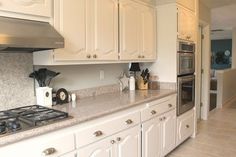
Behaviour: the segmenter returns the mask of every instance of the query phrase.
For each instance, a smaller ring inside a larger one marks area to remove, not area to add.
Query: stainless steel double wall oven
[[[195,44],[192,42],[178,41],[177,61],[177,85],[178,89],[177,114],[178,116],[188,111],[194,107],[195,99],[195,74],[194,76],[195,68]]]

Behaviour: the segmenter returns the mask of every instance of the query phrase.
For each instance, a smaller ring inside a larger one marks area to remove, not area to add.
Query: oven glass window
[[[192,69],[193,67],[193,62],[192,57],[184,56],[182,56],[181,59],[181,69]]]
[[[181,90],[182,88],[181,93],[182,91],[181,96],[182,105],[186,105],[187,104],[192,103],[193,99],[194,99],[193,96],[193,87],[194,89],[193,85],[194,81],[190,81],[186,82],[183,82],[181,85]]]

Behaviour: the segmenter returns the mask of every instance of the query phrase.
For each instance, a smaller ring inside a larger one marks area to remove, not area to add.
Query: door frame
[[[210,63],[211,57],[211,49],[210,30],[210,24],[200,20],[199,23],[199,25],[202,29],[201,33],[202,34],[198,33],[198,38],[200,38],[201,44],[198,44],[202,47],[198,47],[197,60],[197,66],[196,72],[197,70],[196,96],[197,100],[196,101],[196,105],[200,105],[198,106],[198,110],[200,106],[201,111],[200,112],[200,116],[202,120],[207,120],[209,115],[210,97],[210,67],[211,61]],[[203,34],[203,39],[202,37]]]

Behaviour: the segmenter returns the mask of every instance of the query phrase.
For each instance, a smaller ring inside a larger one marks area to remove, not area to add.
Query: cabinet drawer
[[[179,145],[181,143],[193,134],[194,130],[194,115],[193,110],[190,111],[184,114],[177,118],[177,145]]]
[[[38,150],[40,151],[39,153],[43,155],[45,153],[47,153],[47,151],[54,151],[56,152],[48,156],[52,157],[56,157],[61,155],[72,151],[75,150],[74,134],[70,134],[53,138],[53,134],[52,133],[52,137],[51,141],[50,138],[47,142],[43,143],[40,145]],[[45,156],[47,156],[46,154]]]
[[[176,107],[176,96],[175,94],[161,99],[159,100],[153,101],[147,104],[146,103],[146,108],[142,110],[141,115],[141,120],[144,121],[148,120],[154,117],[169,111],[175,109]]]
[[[79,130],[76,134],[76,142],[77,148],[81,147],[96,141],[111,135],[120,131],[131,127],[136,125],[140,123],[140,113],[139,111],[135,111],[137,112],[128,113],[124,115],[116,116],[115,116],[111,118],[106,118],[109,119],[102,122],[98,122],[97,124],[97,121],[93,122],[93,124],[88,126],[93,126]]]

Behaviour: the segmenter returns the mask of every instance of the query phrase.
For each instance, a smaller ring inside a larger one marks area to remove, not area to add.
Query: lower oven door
[[[186,112],[194,107],[195,95],[195,76],[193,75],[187,75],[189,76],[184,76],[178,77],[178,99],[177,110],[177,114],[178,116]]]

